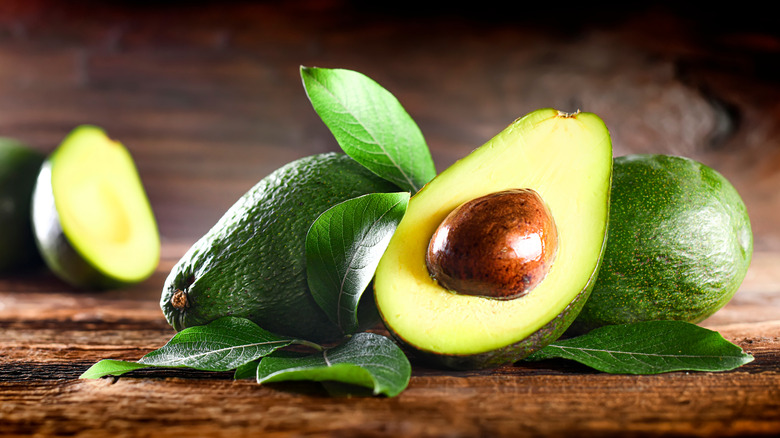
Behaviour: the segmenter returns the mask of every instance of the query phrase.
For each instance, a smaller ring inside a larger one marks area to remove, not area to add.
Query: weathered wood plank
[[[309,434],[343,436],[468,436],[651,435],[720,436],[769,435],[780,432],[780,329],[778,292],[769,290],[778,274],[770,268],[775,254],[759,254],[752,274],[731,304],[705,324],[752,353],[757,360],[731,373],[673,373],[657,376],[612,376],[564,361],[522,363],[489,371],[453,372],[416,366],[408,389],[395,399],[330,397],[320,384],[280,384],[261,386],[251,381],[233,381],[231,373],[213,373],[182,370],[140,370],[119,378],[84,382],[77,377],[97,360],[107,358],[134,360],[166,342],[173,333],[157,309],[158,284],[172,262],[166,259],[153,279],[133,291],[110,291],[100,294],[64,290],[57,281],[44,275],[36,280],[2,282],[0,321],[0,419],[5,435],[77,434],[81,436],[102,436],[106,434],[171,436],[196,432],[200,435],[221,436],[262,432],[264,436]],[[750,318],[744,318],[743,306],[752,310]],[[41,313],[31,311],[42,301]]]
[[[171,436],[189,428],[205,435],[227,435],[236,431],[260,433],[289,432],[304,434],[342,431],[345,435],[408,436],[498,436],[578,434],[674,434],[696,436],[728,436],[753,435],[780,431],[780,377],[776,371],[757,376],[745,371],[726,373],[677,373],[661,376],[609,376],[584,372],[532,370],[508,367],[489,373],[430,375],[414,376],[408,389],[396,399],[328,397],[320,388],[305,384],[259,386],[250,381],[229,381],[230,375],[195,374],[163,372],[148,373],[114,380],[80,381],[72,374],[55,379],[35,379],[0,383],[5,430],[12,433],[135,433]],[[40,372],[55,371],[56,366],[32,367]]]

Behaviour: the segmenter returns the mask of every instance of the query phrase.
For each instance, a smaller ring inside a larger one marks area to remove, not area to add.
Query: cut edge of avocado
[[[37,245],[49,268],[63,280],[77,287],[92,288],[105,288],[120,287],[138,283],[149,277],[158,266],[160,255],[160,239],[156,221],[132,157],[122,144],[109,138],[100,127],[83,125],[74,129],[44,163],[37,180],[33,198],[32,216]]]
[[[544,346],[562,334],[579,312],[592,288],[606,244],[611,183],[612,151],[608,130],[601,119],[590,113],[566,113],[552,109],[540,109],[520,118],[481,147],[440,174],[411,199],[407,210],[377,270],[375,282],[375,296],[378,308],[387,328],[394,336],[421,356],[454,368],[483,368],[517,360]],[[438,225],[449,212],[465,202],[483,195],[513,188],[529,188],[538,192],[549,207],[560,236],[557,257],[545,279],[525,296],[512,300],[499,300],[450,292],[437,284],[430,276],[425,263],[428,241]]]

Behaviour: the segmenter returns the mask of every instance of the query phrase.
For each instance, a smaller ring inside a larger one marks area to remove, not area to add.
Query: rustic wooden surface
[[[68,131],[82,122],[102,125],[133,152],[160,224],[164,255],[155,276],[135,287],[98,293],[70,289],[43,269],[0,277],[0,435],[156,436],[317,435],[348,436],[755,436],[780,434],[780,165],[780,41],[769,13],[627,7],[608,12],[554,7],[503,7],[494,11],[419,11],[406,4],[389,12],[345,2],[122,2],[14,0],[0,3],[0,136],[14,137],[44,151],[52,150]],[[233,381],[230,374],[155,370],[116,379],[78,380],[78,375],[100,358],[134,360],[168,340],[172,334],[157,305],[164,277],[178,258],[248,188],[278,166],[304,155],[338,148],[310,107],[297,76],[299,65],[353,68],[368,74],[396,94],[424,132],[439,169],[443,169],[521,115],[544,106],[597,112],[611,129],[616,155],[632,152],[664,152],[689,156],[711,165],[732,180],[749,206],[757,250],[744,285],[729,305],[705,323],[756,356],[754,362],[728,373],[673,373],[656,376],[610,376],[563,362],[520,364],[485,372],[457,373],[415,367],[409,388],[396,398],[329,397],[320,386],[302,383],[260,386],[250,381]]]

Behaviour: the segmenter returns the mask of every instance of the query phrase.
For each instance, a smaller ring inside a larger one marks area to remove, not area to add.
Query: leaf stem
[[[321,352],[325,350],[325,347],[313,342],[301,339],[296,339],[298,340],[293,341],[293,343],[309,347]]]

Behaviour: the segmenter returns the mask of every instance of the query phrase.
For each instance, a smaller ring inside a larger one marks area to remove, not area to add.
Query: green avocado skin
[[[752,257],[753,237],[746,207],[734,187],[720,174],[708,166],[684,157],[654,154],[638,154],[615,158],[608,239],[602,267],[592,293],[572,327],[571,333],[585,332],[600,326],[652,320],[679,320],[697,323],[712,315],[730,300],[743,281]]]
[[[261,181],[240,198],[204,236],[194,244],[174,267],[166,280],[161,297],[161,308],[169,323],[178,331],[188,327],[205,324],[220,317],[229,315],[248,318],[266,330],[277,334],[319,342],[333,340],[342,336],[340,329],[330,321],[314,300],[307,287],[305,259],[305,239],[309,228],[318,216],[337,203],[368,193],[399,191],[398,187],[380,178],[343,153],[326,153],[302,158],[279,168]]]
[[[42,260],[37,250],[33,234],[30,212],[33,191],[38,173],[45,159],[44,154],[12,139],[0,138],[0,273],[41,264]]]

